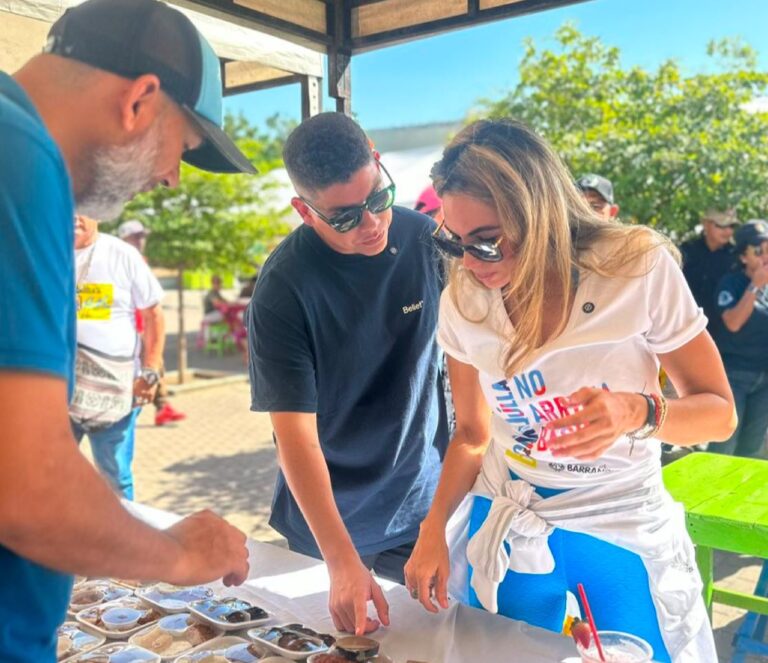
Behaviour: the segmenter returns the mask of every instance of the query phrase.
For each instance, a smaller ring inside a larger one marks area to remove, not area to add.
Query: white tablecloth
[[[455,603],[448,609],[436,615],[426,612],[419,603],[411,599],[404,587],[382,580],[381,584],[390,607],[391,625],[370,635],[382,643],[382,650],[397,663],[404,663],[410,660],[431,663],[553,663],[572,660],[575,653],[572,640],[519,622]],[[273,613],[281,622],[298,621],[320,631],[336,633],[327,608],[329,581],[325,565],[317,560],[268,544],[250,540],[248,544],[250,555],[250,577],[242,586],[230,589],[216,583],[212,585],[219,595],[233,595],[250,601]],[[141,505],[125,503],[138,517],[158,527],[166,527],[178,520],[178,516]]]

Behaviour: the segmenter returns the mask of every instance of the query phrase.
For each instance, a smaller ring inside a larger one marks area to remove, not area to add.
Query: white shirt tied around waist
[[[542,498],[528,481],[511,479],[504,455],[504,447],[492,442],[484,458],[482,469],[471,493],[447,525],[452,561],[450,590],[459,598],[466,597],[467,561],[474,567],[471,584],[483,606],[490,612],[497,612],[497,590],[508,570],[525,573],[550,574],[556,566],[547,539],[555,527],[587,534],[638,554],[642,559],[648,572],[650,588],[667,645],[673,658],[695,637],[707,617],[701,599],[702,584],[695,565],[693,547],[685,531],[684,511],[664,489],[658,468],[641,464],[634,478],[571,489],[548,498]],[[492,506],[482,526],[467,543],[468,521],[474,494],[492,499]]]

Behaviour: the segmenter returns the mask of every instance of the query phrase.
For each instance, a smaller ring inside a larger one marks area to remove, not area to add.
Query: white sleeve
[[[464,345],[461,341],[459,329],[463,326],[462,324],[463,320],[453,301],[449,292],[450,285],[444,289],[441,296],[440,303],[437,338],[439,344],[447,354],[463,363],[472,364],[471,358],[467,355]]]
[[[647,307],[650,323],[645,336],[650,348],[655,354],[663,354],[680,348],[706,329],[707,319],[702,310],[696,303],[680,268],[666,248],[660,247],[648,254],[652,266],[645,276]]]
[[[128,252],[127,257],[129,263],[131,278],[131,296],[132,302],[136,309],[141,310],[149,308],[161,303],[164,295],[164,291],[141,254],[134,249]]]

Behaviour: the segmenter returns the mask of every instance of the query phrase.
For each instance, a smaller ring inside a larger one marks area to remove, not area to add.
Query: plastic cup
[[[105,626],[108,630],[117,631],[128,630],[136,626],[143,613],[142,611],[126,607],[114,607],[108,609],[101,614],[101,619]]]
[[[647,642],[636,636],[626,633],[615,631],[598,631],[599,636],[605,658],[605,663],[651,663],[653,655],[653,649]],[[586,650],[578,643],[577,648],[581,657],[582,663],[602,663],[596,645],[593,641]]]

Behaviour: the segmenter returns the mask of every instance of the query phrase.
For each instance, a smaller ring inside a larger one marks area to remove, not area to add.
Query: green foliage
[[[599,38],[583,35],[570,23],[556,31],[556,49],[539,49],[531,39],[525,42],[518,85],[500,100],[482,100],[472,117],[513,117],[531,126],[554,146],[575,175],[593,171],[612,179],[623,219],[655,226],[680,237],[697,225],[701,212],[712,206],[734,206],[742,218],[768,215],[768,113],[747,112],[743,106],[757,97],[768,95],[768,73],[756,71],[756,55],[751,48],[732,38],[708,44],[713,71],[687,75],[675,60],[664,61],[654,72],[638,67],[627,69],[621,66],[619,49],[604,44]]]
[[[246,153],[253,161],[262,173],[282,166],[282,150],[284,142],[288,135],[298,124],[295,120],[282,117],[278,113],[266,118],[264,129],[250,124],[242,114],[236,115],[229,114],[225,117],[224,130]]]
[[[250,126],[244,118],[227,116],[226,127],[243,151],[259,169],[259,175],[216,175],[182,164],[180,186],[175,189],[158,188],[135,198],[125,209],[118,222],[129,219],[140,220],[151,232],[147,244],[147,257],[152,265],[184,270],[201,269],[239,271],[248,274],[252,273],[253,266],[262,262],[266,254],[290,229],[284,218],[289,208],[275,209],[270,197],[277,185],[266,174],[283,164],[280,155],[289,125],[276,116],[268,120],[266,132]]]

